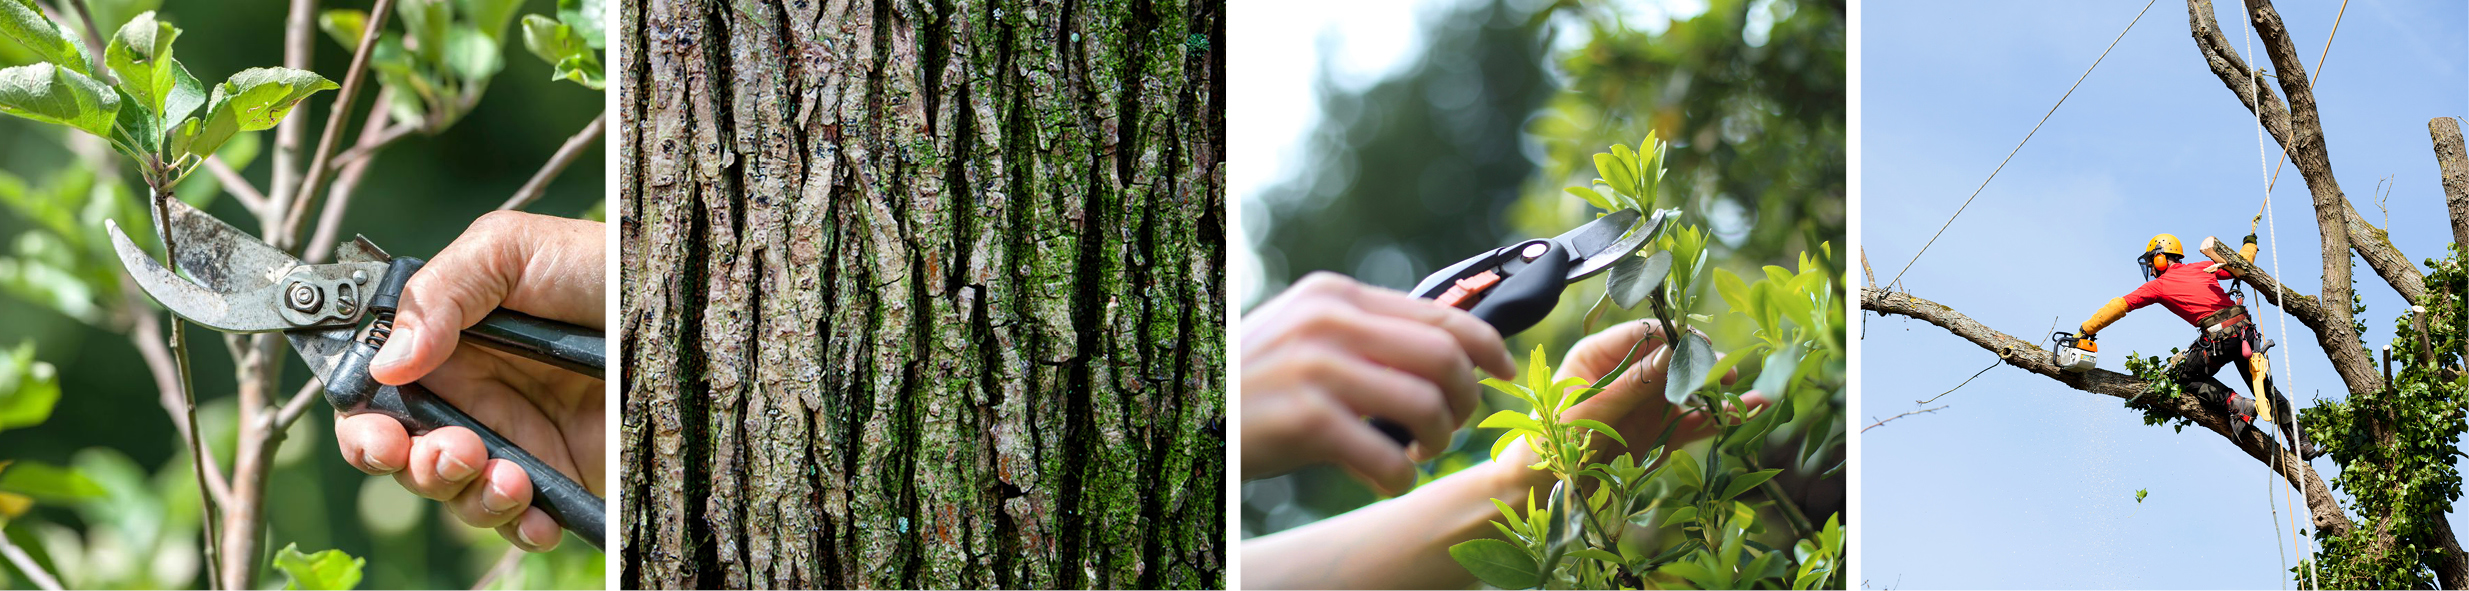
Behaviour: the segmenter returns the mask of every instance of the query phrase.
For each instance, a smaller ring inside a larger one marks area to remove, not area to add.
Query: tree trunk
[[[1148,588],[1224,586],[1224,393],[1224,227],[1223,6],[1215,1],[1134,0],[986,5],[973,1],[656,1],[621,4],[621,169],[623,457],[622,582],[628,587]]]
[[[2447,207],[2456,243],[2469,247],[2469,155],[2464,155],[2464,139],[2457,120],[2449,117],[2430,118],[2428,126],[2435,156],[2437,160],[2441,185],[2445,191]]]

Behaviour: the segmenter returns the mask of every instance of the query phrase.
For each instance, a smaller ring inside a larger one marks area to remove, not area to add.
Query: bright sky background
[[[1862,586],[1873,588],[2285,588],[2293,541],[2267,506],[2268,470],[2212,433],[2145,426],[2115,398],[2079,392],[2002,364],[1941,401],[1952,408],[1896,421],[1866,433],[1861,448]],[[2191,43],[2184,4],[2160,1],[1904,279],[1908,289],[2020,338],[2045,338],[2052,321],[2066,331],[2141,281],[2131,260],[2153,233],[2174,232],[2193,246],[2208,234],[2235,242],[2261,204],[2263,176],[2253,118],[2209,70]],[[2130,0],[2095,0],[2065,5],[1937,0],[1872,0],[1864,4],[1862,241],[1881,282],[1895,274],[2141,7]],[[2360,214],[2381,226],[2377,183],[2390,176],[2389,223],[2394,243],[2414,261],[2441,256],[2450,236],[2426,122],[2469,114],[2469,7],[2460,2],[2351,1],[2317,88],[2336,175]],[[1994,361],[1994,355],[1920,320],[1865,317],[1861,423],[1917,408],[1912,401],[1938,395]],[[2320,293],[2319,246],[2304,181],[2290,168],[2275,193],[2281,276],[2306,293]],[[2339,394],[2340,382],[2306,328],[2262,307],[2263,327],[2297,365],[2279,384],[2298,403]],[[2121,372],[2127,351],[2162,355],[2193,340],[2193,329],[2156,306],[2139,311],[2103,333],[2101,368]],[[2371,345],[2388,343],[2400,299],[2369,267],[2355,266]],[[2279,5],[2310,64],[2321,49],[2340,2]],[[2226,36],[2242,45],[2238,1],[2221,0]],[[2261,265],[2275,263],[2268,226]],[[2337,467],[2321,458],[2314,467],[2329,477]],[[2135,490],[2152,491],[2138,507]]]

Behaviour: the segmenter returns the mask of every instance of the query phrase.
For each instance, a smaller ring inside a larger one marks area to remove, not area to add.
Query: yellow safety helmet
[[[2156,235],[2147,242],[2146,249],[2137,259],[2147,278],[2155,277],[2161,272],[2165,272],[2170,264],[2183,258],[2182,242],[2172,234],[2163,233]],[[2162,259],[2157,256],[2163,254],[2170,255],[2171,258]]]

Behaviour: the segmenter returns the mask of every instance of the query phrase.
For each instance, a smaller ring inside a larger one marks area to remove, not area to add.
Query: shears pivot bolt
[[[295,281],[287,288],[287,304],[296,311],[311,313],[317,311],[321,304],[319,292],[316,288],[305,283]]]

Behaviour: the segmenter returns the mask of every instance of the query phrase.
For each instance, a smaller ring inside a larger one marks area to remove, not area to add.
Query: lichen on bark
[[[1207,427],[1224,415],[1223,55],[1222,3],[1125,0],[995,5],[969,1],[657,0],[621,8],[622,158],[624,477],[621,577],[628,587],[1134,587],[1138,589],[1224,586],[1223,440]]]

